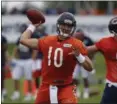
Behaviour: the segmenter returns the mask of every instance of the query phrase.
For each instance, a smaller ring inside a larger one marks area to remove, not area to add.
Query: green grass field
[[[30,102],[24,102],[23,100],[23,96],[24,96],[22,92],[23,87],[22,89],[23,79],[21,81],[21,85],[20,89],[21,93],[21,99],[17,101],[14,102],[10,100],[10,97],[13,91],[13,87],[14,89],[13,85],[13,81],[10,79],[9,79],[5,81],[5,85],[8,93],[7,97],[5,98],[5,102],[3,103],[9,103],[13,104],[14,103],[19,103],[17,104],[22,103],[30,104],[28,103]],[[95,66],[96,70],[96,75],[94,76],[98,79],[99,78],[104,79],[105,77],[105,64],[103,56],[99,53],[97,53],[95,58],[96,58]],[[103,92],[104,86],[104,84],[93,84],[95,85],[91,85],[90,88],[94,89],[98,89],[100,91],[99,95],[90,97],[89,99],[85,100],[81,98],[79,99],[79,103],[85,103],[83,104],[90,103],[99,103]],[[9,52],[11,55],[14,45],[9,45],[8,49],[9,47]],[[80,85],[80,89],[82,90],[83,86],[84,85]],[[35,101],[33,100],[29,103],[33,103]]]

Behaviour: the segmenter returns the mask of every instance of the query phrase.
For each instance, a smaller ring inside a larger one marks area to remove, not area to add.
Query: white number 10
[[[61,67],[63,62],[63,50],[60,48],[56,48],[54,54],[54,66],[57,67]],[[51,58],[52,48],[54,47],[49,47],[48,56],[48,66],[52,65],[51,64]],[[57,55],[58,57],[58,53],[60,53],[59,62],[57,62],[57,57],[58,59]]]

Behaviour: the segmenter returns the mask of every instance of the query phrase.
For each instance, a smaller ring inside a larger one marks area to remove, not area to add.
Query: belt
[[[73,85],[73,82],[71,82],[67,84],[65,84],[65,81],[61,80],[54,80],[52,84],[52,85],[56,85],[58,87],[65,87],[69,85]]]

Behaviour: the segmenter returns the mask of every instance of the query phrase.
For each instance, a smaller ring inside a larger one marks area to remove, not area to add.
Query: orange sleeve
[[[76,47],[77,47],[82,55],[88,55],[88,51],[87,51],[86,47],[82,41],[79,40],[75,42]]]
[[[44,47],[44,43],[45,37],[41,37],[43,38],[38,39],[38,49],[41,53]]]
[[[104,49],[105,46],[106,48],[105,39],[101,39],[101,40],[95,43],[96,47],[101,51],[105,50]]]

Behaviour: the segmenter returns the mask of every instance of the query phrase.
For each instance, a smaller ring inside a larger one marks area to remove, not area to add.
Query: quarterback
[[[72,83],[72,76],[76,63],[78,63],[82,65],[87,71],[92,71],[92,63],[90,59],[89,59],[87,55],[87,51],[84,45],[81,41],[76,39],[73,37],[72,36],[75,30],[76,26],[76,21],[74,17],[71,13],[67,12],[63,12],[59,17],[57,21],[56,27],[57,29],[58,35],[47,36],[39,39],[32,39],[30,38],[33,32],[35,31],[36,27],[40,26],[41,24],[42,23],[33,24],[29,25],[29,26],[26,31],[22,34],[20,39],[20,43],[34,49],[36,49],[42,53],[44,57],[43,56],[42,66],[42,70],[41,74],[42,78],[42,82],[39,89],[35,103],[35,104],[44,103],[48,103],[46,104],[53,103],[76,103],[78,102],[77,99],[75,92],[75,87]]]

